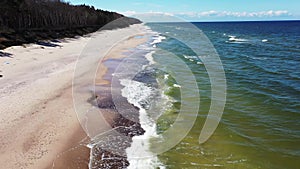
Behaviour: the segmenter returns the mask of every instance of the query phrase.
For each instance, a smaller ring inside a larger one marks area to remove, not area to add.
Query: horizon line
[[[221,22],[219,23],[224,22],[291,22],[300,21],[300,19],[284,19],[280,20],[220,20],[212,21],[214,20],[210,21],[185,21],[188,22],[193,23],[197,22],[208,23]],[[184,21],[180,22],[176,21],[156,21],[154,22],[144,22],[147,23],[184,23]],[[127,16],[125,17],[129,17],[131,16]],[[135,17],[130,17],[133,18]],[[138,19],[137,17],[136,19]]]

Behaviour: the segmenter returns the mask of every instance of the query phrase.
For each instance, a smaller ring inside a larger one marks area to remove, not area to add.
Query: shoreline
[[[87,164],[86,157],[81,157],[81,164],[74,164],[72,160],[67,162],[64,160],[77,155],[74,151],[74,145],[78,145],[86,136],[84,130],[78,121],[72,102],[72,76],[77,57],[86,45],[93,37],[98,37],[107,43],[99,47],[104,54],[108,44],[112,45],[124,36],[129,34],[136,35],[138,29],[141,33],[144,27],[140,25],[133,25],[128,28],[92,33],[90,37],[81,37],[77,39],[63,39],[58,42],[56,47],[47,47],[34,44],[24,47],[16,46],[5,49],[3,52],[12,54],[12,57],[0,57],[0,69],[3,76],[1,79],[0,102],[1,117],[0,136],[1,153],[0,158],[4,168],[51,168],[55,159],[55,163],[58,169],[61,163],[65,168],[68,164],[77,165]],[[77,150],[82,154],[86,154],[89,149],[81,144]],[[63,159],[61,162],[56,156],[65,151]],[[108,130],[104,125],[103,131]],[[69,149],[71,153],[66,153]]]
[[[129,166],[129,162],[126,156],[126,149],[131,146],[132,139],[130,140],[133,136],[142,135],[144,131],[138,121],[138,116],[139,112],[138,108],[129,103],[127,99],[122,96],[121,93],[118,93],[117,102],[122,104],[121,109],[130,110],[131,119],[123,116],[124,114],[120,113],[118,107],[117,109],[114,100],[111,93],[118,89],[113,88],[112,86],[113,73],[115,73],[118,66],[128,55],[126,52],[129,52],[129,49],[134,48],[137,46],[146,42],[146,38],[135,38],[138,36],[144,36],[144,34],[138,34],[127,39],[121,42],[110,50],[102,60],[98,68],[96,81],[95,82],[97,87],[96,92],[96,99],[97,105],[104,118],[111,127],[112,130],[122,135],[127,136],[125,140],[121,138],[112,140],[114,142],[107,142],[106,138],[117,133],[111,132],[111,135],[105,135],[98,140],[97,139],[98,143],[95,142],[94,145],[90,145],[91,152],[90,163],[90,168],[101,168],[105,167],[114,168],[123,168]],[[115,147],[110,144],[115,144],[118,148],[118,153],[114,154],[110,151],[114,151],[116,147]],[[109,64],[110,62],[114,62],[114,64]]]

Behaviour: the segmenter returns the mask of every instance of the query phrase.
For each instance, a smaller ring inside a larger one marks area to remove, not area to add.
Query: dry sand
[[[88,42],[95,38],[100,39],[104,43],[94,44],[97,49],[89,54],[111,57],[122,57],[122,52],[128,48],[134,47],[144,41],[143,39],[129,38],[145,32],[145,27],[141,25],[133,25],[132,27],[117,30],[96,32],[85,37],[70,39],[65,39],[60,42],[57,47],[50,47],[30,44],[25,46],[11,47],[4,50],[1,52],[12,54],[11,57],[0,57],[0,75],[4,75],[0,79],[0,169],[17,168],[32,169],[55,168],[87,168],[89,150],[85,146],[87,137],[86,134],[87,129],[82,127],[79,122],[78,117],[74,109],[72,94],[72,80],[77,59]],[[97,76],[96,82],[102,84],[107,82],[98,77],[104,76],[106,69],[101,66]],[[91,96],[91,92],[83,90],[84,99]],[[109,128],[104,124],[99,130],[104,131]],[[81,60],[89,59],[88,55]]]

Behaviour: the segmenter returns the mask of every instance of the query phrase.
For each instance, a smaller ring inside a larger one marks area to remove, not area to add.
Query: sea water
[[[226,105],[222,119],[217,129],[209,140],[203,144],[199,144],[198,139],[209,109],[211,98],[211,83],[201,57],[210,57],[210,52],[203,56],[197,56],[179,41],[175,37],[179,37],[193,43],[197,48],[203,48],[199,39],[193,38],[195,31],[183,23],[149,24],[152,30],[162,34],[167,38],[155,46],[161,50],[168,51],[185,62],[196,77],[199,88],[201,98],[200,107],[194,127],[181,142],[171,149],[157,156],[167,168],[273,168],[295,168],[299,167],[300,149],[300,42],[300,21],[277,22],[235,22],[213,23],[193,23],[195,27],[204,33],[210,40],[218,53],[223,65],[226,74],[227,86],[227,96]],[[165,82],[169,87],[165,94],[174,99],[173,106],[157,119],[157,132],[162,133],[173,124],[180,108],[180,90],[173,79],[160,76],[168,80]],[[153,57],[158,66],[164,67],[168,64],[177,64],[173,56],[166,56],[165,52],[155,52]],[[175,74],[185,70],[181,67],[177,67]]]
[[[151,97],[151,92],[161,92],[169,101],[169,106],[157,104],[155,109],[142,110],[140,119],[145,122],[146,134],[148,138],[144,144],[139,144],[141,151],[147,151],[152,158],[132,162],[131,168],[138,168],[139,164],[145,168],[155,168],[164,166],[166,168],[256,168],[268,168],[277,169],[288,168],[292,169],[299,167],[300,151],[300,54],[300,21],[287,21],[275,22],[230,22],[208,23],[192,23],[198,30],[191,29],[188,23],[171,23],[147,24],[151,29],[157,33],[149,44],[154,50],[147,55],[155,71],[155,76],[157,83],[155,90],[150,86],[134,82],[124,81],[125,90],[130,90],[129,84],[144,90],[143,95],[137,98],[145,100],[147,96]],[[225,71],[227,84],[227,91],[226,106],[220,124],[210,139],[203,144],[199,144],[199,136],[211,104],[211,86],[209,77],[202,57],[210,57],[209,51],[201,56],[195,55],[180,39],[188,41],[197,48],[204,48],[203,43],[193,35],[200,30],[208,37],[218,53]],[[200,108],[196,116],[193,111],[189,113],[196,119],[193,127],[179,143],[167,151],[157,154],[151,154],[151,142],[151,138],[158,137],[171,127],[178,117],[182,103],[181,87],[171,73],[184,74],[187,70],[179,65],[170,72],[167,65],[177,65],[178,59],[184,62],[192,72],[197,81],[198,89],[189,96],[192,101],[198,91],[201,99]],[[148,117],[159,110],[164,110],[149,121]]]
[[[206,23],[148,23],[150,39],[144,44],[138,46],[130,56],[124,60],[124,69],[114,75],[119,78],[122,96],[127,98],[128,102],[139,109],[139,122],[145,131],[144,135],[134,136],[130,147],[126,149],[127,158],[129,162],[129,168],[189,168],[193,169],[204,168],[248,168],[293,169],[299,167],[300,151],[300,57],[300,21],[274,21],[270,22],[228,22]],[[227,88],[226,93],[226,106],[220,122],[213,134],[206,142],[199,144],[199,137],[213,100],[210,75],[208,71],[207,59],[218,53],[225,72]],[[171,136],[165,137],[164,134],[178,124],[182,124],[182,128],[177,128]],[[192,88],[186,88],[192,84],[193,78],[197,84]],[[180,140],[170,147],[173,138]],[[199,55],[189,47],[201,51]],[[192,127],[184,130],[189,122]],[[210,42],[205,41],[207,35]],[[214,49],[207,48],[214,45]],[[182,112],[183,107],[187,108]],[[195,113],[195,108],[199,107]]]

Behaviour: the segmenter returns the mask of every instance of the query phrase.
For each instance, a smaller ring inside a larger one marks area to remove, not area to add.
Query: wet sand
[[[127,99],[122,96],[120,92],[121,85],[116,86],[112,87],[111,83],[113,76],[113,74],[116,70],[119,64],[121,64],[124,58],[130,56],[128,49],[133,48],[140,44],[144,43],[148,39],[130,37],[116,46],[104,57],[99,66],[96,82],[96,99],[98,108],[104,116],[107,122],[110,124],[112,131],[99,137],[92,148],[91,156],[92,155],[90,166],[92,168],[118,168],[122,169],[127,167],[129,163],[126,156],[126,150],[131,144],[131,137],[138,135],[142,135],[144,131],[139,123],[139,109],[128,103]],[[108,62],[111,63],[112,60],[115,63],[107,66]],[[116,92],[114,98],[112,96],[112,92]],[[131,41],[130,45],[126,42]],[[118,103],[118,109],[115,104]],[[122,112],[118,112],[121,108]]]

